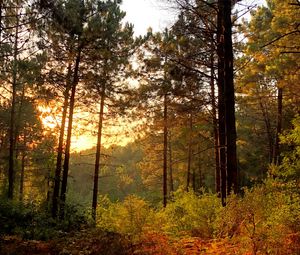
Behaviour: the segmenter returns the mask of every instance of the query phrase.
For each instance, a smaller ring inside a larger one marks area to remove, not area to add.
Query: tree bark
[[[163,206],[166,207],[167,203],[167,159],[168,141],[168,115],[167,117],[168,112],[167,93],[165,93],[164,96],[164,116],[163,114],[164,120],[164,135],[163,142],[164,146],[163,151]]]
[[[280,164],[280,140],[279,136],[282,131],[282,107],[283,93],[283,89],[279,87],[278,86],[277,104],[277,123],[276,132],[275,143],[273,153],[273,164],[278,165]]]
[[[61,171],[62,167],[63,151],[63,147],[65,128],[67,114],[69,101],[70,84],[71,74],[71,60],[68,65],[67,75],[66,80],[66,86],[64,94],[64,99],[62,117],[59,136],[59,141],[57,151],[57,156],[55,172],[54,180],[54,184],[52,200],[52,206],[51,213],[52,211],[52,216],[54,219],[57,215],[59,198],[59,193],[61,181]]]
[[[3,7],[2,9],[3,4],[3,0],[0,0],[0,45],[2,42],[2,11]]]
[[[172,150],[172,146],[171,142],[172,140],[171,133],[169,130],[168,134],[169,133],[168,141],[169,153],[169,196],[172,196],[173,191],[174,193],[174,189],[173,172],[173,167]]]
[[[211,46],[210,67],[210,72],[211,79],[210,77],[211,95],[212,114],[213,120],[213,125],[214,145],[215,165],[215,191],[219,196],[221,191],[220,178],[221,177],[220,170],[220,158],[219,153],[218,124],[216,107],[215,88],[215,81],[214,54],[215,48],[214,50],[213,35],[212,37]]]
[[[61,202],[60,209],[60,217],[64,219],[64,210],[66,198],[67,184],[69,168],[69,167],[71,140],[72,133],[73,117],[75,103],[75,99],[76,89],[79,79],[78,75],[79,71],[79,67],[81,58],[81,47],[79,47],[78,50],[75,63],[73,78],[71,89],[70,103],[69,110],[68,122],[67,135],[66,142],[65,155],[63,167],[63,175],[61,187],[61,191],[60,198]]]
[[[224,81],[224,41],[223,8],[224,10],[223,1],[225,0],[218,0],[218,5],[217,28],[217,44],[218,66],[218,115],[218,139],[219,151],[220,181],[220,185],[222,205],[226,205],[226,200],[227,190],[226,186],[227,182],[226,165],[226,141],[225,118],[225,102],[224,98],[225,94]]]
[[[188,193],[191,182],[191,169],[192,151],[192,137],[193,125],[192,114],[190,114],[189,118],[189,122],[188,126],[189,128],[188,145],[188,153],[187,170],[187,183],[186,190]]]
[[[200,145],[198,145],[198,166],[199,182],[199,189],[200,191],[203,185],[203,180],[202,165],[201,154]]]
[[[13,200],[14,186],[15,168],[14,170],[15,164],[14,166],[15,160],[14,156],[15,148],[15,137],[14,133],[15,127],[15,112],[16,96],[15,79],[14,77],[13,85],[12,98],[11,110],[10,123],[9,142],[9,160],[8,179],[9,183],[8,190],[8,198]]]
[[[25,166],[25,161],[26,155],[25,151],[26,147],[24,145],[24,150],[22,156],[21,163],[21,167],[20,182],[19,197],[19,201],[23,202],[21,201],[23,201],[24,194],[23,196],[24,192],[24,182]],[[26,146],[25,138],[24,136],[24,143]]]
[[[102,131],[104,115],[105,94],[105,85],[104,83],[102,87],[101,98],[99,115],[98,132],[97,138],[96,157],[95,162],[94,181],[93,195],[92,206],[92,217],[95,222],[96,220],[96,211],[97,207],[98,189],[99,173],[100,165],[101,147],[102,141],[101,143],[102,137]]]
[[[193,191],[196,191],[196,172],[195,167],[193,167],[192,172],[192,187]]]
[[[224,0],[224,13],[223,17],[224,21],[223,26],[224,24],[224,71],[225,105],[225,116],[227,152],[226,157],[227,155],[227,191],[229,195],[231,192],[238,193],[238,171],[237,166],[236,143],[236,132],[235,109],[235,93],[234,86],[233,63],[233,57],[232,34],[231,7],[231,0]]]
[[[15,29],[14,46],[13,67],[12,78],[12,98],[11,107],[10,122],[9,143],[9,160],[8,179],[9,183],[8,190],[8,197],[9,199],[13,199],[14,193],[14,189],[15,167],[14,163],[15,163],[14,155],[15,151],[15,128],[16,122],[15,124],[16,104],[17,82],[17,73],[18,69],[17,65],[18,55],[18,51],[19,29],[19,17],[17,12],[16,17],[16,25]],[[17,1],[17,9],[18,7],[19,3]]]
[[[260,95],[259,97],[259,103],[260,107],[263,117],[265,125],[268,140],[269,158],[269,163],[271,164],[273,160],[273,156],[274,142],[272,129],[270,121],[270,117],[269,116],[268,111],[266,108],[266,107],[262,101],[262,97]],[[259,93],[258,90],[257,92]]]
[[[24,181],[25,169],[26,151],[26,132],[24,129],[23,140],[23,148],[21,162],[21,168],[20,179],[19,196],[19,201],[22,202],[24,197]]]

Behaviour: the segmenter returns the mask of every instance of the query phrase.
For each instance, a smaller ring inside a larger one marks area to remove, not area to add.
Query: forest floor
[[[202,240],[198,238],[186,237],[174,239],[169,238],[164,235],[157,233],[148,233],[139,238],[139,242],[131,240],[129,237],[114,233],[86,230],[78,232],[66,234],[65,236],[49,241],[45,241],[23,240],[16,236],[5,236],[0,239],[0,254],[3,255],[89,255],[164,255],[199,255],[204,254],[208,255],[213,254],[221,255],[238,254],[238,248],[223,241],[209,240]]]

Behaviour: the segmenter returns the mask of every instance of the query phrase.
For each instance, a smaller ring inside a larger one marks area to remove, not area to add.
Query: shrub
[[[250,189],[245,189],[245,193],[243,199],[233,195],[228,199],[227,204],[218,215],[216,222],[216,236],[222,238],[226,237],[239,244],[242,250],[249,251],[250,249],[253,255],[259,252],[266,254],[290,254],[291,246],[287,239],[290,235],[294,235],[296,230],[295,226],[299,224],[299,214],[300,206],[299,201],[299,196],[289,191],[289,189],[285,190],[278,188],[278,182],[269,180],[266,184]]]
[[[107,197],[102,197],[101,201],[102,206],[99,207],[97,211],[98,218],[97,222],[97,226],[109,231],[117,232],[123,234],[127,234],[135,238],[137,238],[142,232],[150,223],[153,218],[153,211],[146,202],[142,199],[136,196],[130,195],[125,199],[123,203],[111,203]]]
[[[35,203],[23,203],[5,199],[0,199],[0,235],[17,235],[23,237],[21,238],[30,239],[45,240],[53,238],[57,236],[62,232],[66,232],[79,229],[87,224],[88,222],[83,210],[77,206],[67,205],[65,209],[66,213],[65,220],[53,219],[49,214],[46,209]]]
[[[163,211],[158,214],[162,214],[166,222],[164,227],[166,232],[175,235],[182,235],[184,232],[188,235],[196,236],[204,238],[212,238],[214,231],[214,225],[215,219],[221,208],[220,199],[216,195],[208,193],[204,193],[200,195],[197,195],[193,192],[187,192],[179,191],[174,194],[174,200],[168,204],[166,208],[162,210]]]
[[[33,206],[31,205],[25,205],[19,202],[9,200],[2,198],[0,202],[0,234],[20,234],[20,233],[28,231],[28,227],[32,222],[34,218],[34,215],[35,211]]]

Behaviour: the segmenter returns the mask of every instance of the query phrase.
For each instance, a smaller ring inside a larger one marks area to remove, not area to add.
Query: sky
[[[175,20],[177,15],[176,11],[167,5],[167,0],[124,0],[121,6],[122,10],[126,12],[126,16],[124,21],[132,23],[134,26],[134,32],[136,36],[142,35],[146,34],[149,27],[153,27],[152,28],[154,32],[161,31],[166,27],[170,27]],[[258,5],[265,3],[265,0],[244,0],[238,3],[239,8],[245,8],[245,6]],[[249,16],[249,13],[246,15]]]
[[[134,24],[134,31],[136,36],[142,35],[146,34],[149,27],[153,27],[152,28],[154,32],[161,31],[166,27],[170,26],[175,19],[176,13],[171,8],[167,7],[166,0],[123,0],[121,7],[122,10],[126,12],[126,16],[124,20],[133,24]]]

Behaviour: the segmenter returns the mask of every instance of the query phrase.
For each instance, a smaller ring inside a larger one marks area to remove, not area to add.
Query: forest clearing
[[[75,254],[114,255],[199,255],[203,254],[274,255],[300,255],[300,14],[300,0],[235,0],[165,0],[156,2],[170,14],[170,24],[156,31],[151,27],[140,36],[122,8],[135,8],[131,0],[71,0],[2,0],[0,4],[0,255],[71,255]],[[137,16],[144,12],[153,13],[149,10],[135,10]]]

